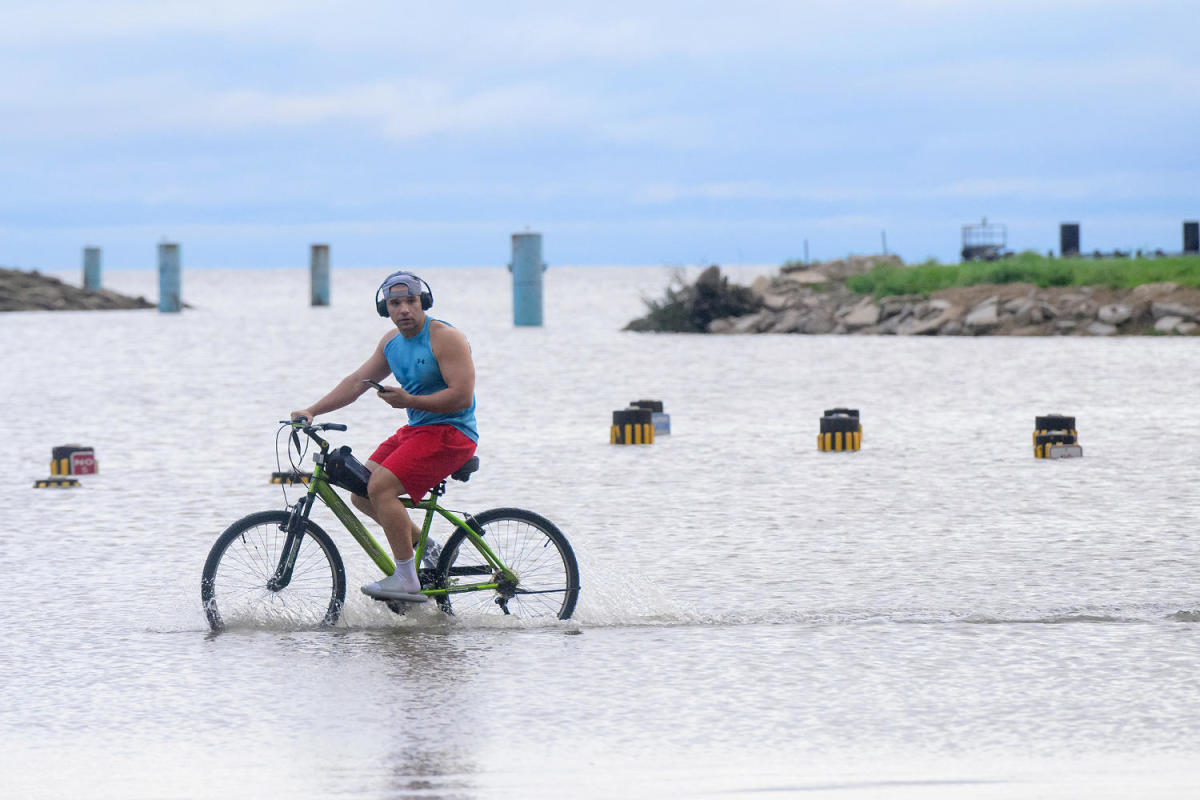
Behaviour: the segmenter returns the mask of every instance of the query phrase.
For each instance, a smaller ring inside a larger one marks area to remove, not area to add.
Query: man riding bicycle
[[[412,550],[419,533],[399,496],[406,494],[416,502],[474,455],[477,439],[474,390],[475,372],[467,337],[451,325],[425,314],[434,302],[430,285],[409,271],[401,270],[390,274],[376,291],[376,310],[396,326],[383,336],[373,354],[359,368],[341,380],[329,393],[307,408],[291,412],[290,419],[308,419],[347,406],[391,373],[401,385],[378,388],[377,395],[395,409],[406,409],[409,422],[381,444],[365,463],[371,473],[366,496],[352,495],[353,504],[381,524],[396,559],[396,570],[392,575],[361,588],[364,593],[377,599],[424,602]]]

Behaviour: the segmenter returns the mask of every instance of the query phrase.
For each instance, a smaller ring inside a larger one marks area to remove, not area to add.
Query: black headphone
[[[378,289],[376,295],[376,306],[379,316],[388,317],[387,306],[387,299],[382,293],[392,279],[401,275],[411,276],[419,281],[424,285],[426,290],[420,293],[419,297],[422,310],[428,310],[433,305],[433,298],[432,291],[428,283],[418,276],[406,270],[400,270],[388,276]]]

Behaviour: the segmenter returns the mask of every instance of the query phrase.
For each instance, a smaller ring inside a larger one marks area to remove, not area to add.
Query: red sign
[[[97,471],[97,466],[93,450],[91,450],[73,452],[70,457],[70,474],[76,475],[85,474],[95,474]]]

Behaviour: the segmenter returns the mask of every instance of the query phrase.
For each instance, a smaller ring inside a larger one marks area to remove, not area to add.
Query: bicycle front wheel
[[[345,570],[339,553],[330,537],[311,520],[307,521],[289,580],[282,586],[278,573],[287,540],[287,527],[290,515],[287,511],[266,511],[250,515],[234,523],[222,533],[212,548],[204,565],[201,587],[202,603],[211,628],[218,631],[231,624],[304,626],[333,625],[339,618],[345,599]]]
[[[458,530],[447,539],[438,564],[438,585],[450,590],[437,601],[443,609],[459,617],[510,615],[519,618],[569,618],[574,610],[580,589],[576,558],[564,534],[549,520],[533,512],[515,508],[497,508],[472,517],[468,521],[503,565],[517,575],[517,582],[505,581],[501,572],[492,567],[465,532]],[[499,588],[471,590],[470,585],[500,583]]]

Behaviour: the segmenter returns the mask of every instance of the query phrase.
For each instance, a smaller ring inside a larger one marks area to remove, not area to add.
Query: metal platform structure
[[[985,216],[980,223],[962,225],[962,244],[961,257],[964,262],[981,260],[986,261],[994,261],[1011,254],[1006,250],[1007,244],[1007,229],[1005,225],[988,223]]]

